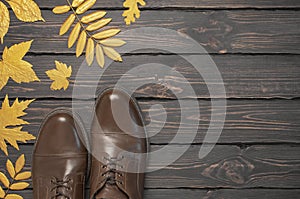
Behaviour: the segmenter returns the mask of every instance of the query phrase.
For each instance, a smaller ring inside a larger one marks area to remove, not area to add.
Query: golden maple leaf
[[[42,16],[39,8],[37,4],[32,0],[6,0],[6,1],[11,7],[17,18],[22,21],[27,22],[34,22],[40,20],[45,21]],[[8,31],[10,20],[10,18],[8,10],[6,6],[6,5],[1,2],[0,3],[0,43],[3,43],[3,38],[6,34]]]
[[[67,67],[67,65],[61,62],[57,61],[55,61],[56,67],[56,69],[54,69],[46,71],[46,73],[51,80],[53,80],[53,82],[50,87],[53,90],[59,90],[63,88],[65,90],[68,88],[69,84],[68,78],[70,77],[72,72],[72,68],[71,66]]]
[[[24,42],[17,44],[14,45],[9,48],[5,47],[2,57],[2,59],[0,62],[0,90],[6,85],[9,78],[12,78],[16,83],[20,83],[24,82],[28,83],[34,81],[40,81],[38,77],[36,75],[32,68],[32,66],[29,62],[22,60],[25,55],[29,49],[33,40],[25,42]]]
[[[124,11],[122,16],[124,17],[124,20],[128,26],[129,24],[130,26],[131,22],[135,22],[135,18],[140,18],[140,11],[138,5],[139,3],[141,6],[145,6],[146,4],[144,0],[126,0],[123,4],[123,5],[125,8],[129,8],[128,10]]]
[[[18,146],[17,141],[20,141],[26,143],[26,141],[30,140],[35,139],[35,137],[27,132],[23,131],[22,130],[22,125],[25,124],[29,124],[29,123],[19,118],[27,114],[24,111],[33,100],[18,101],[18,97],[12,105],[11,107],[9,104],[8,96],[7,94],[2,104],[2,108],[0,110],[0,149],[7,155],[8,155],[7,146],[5,141],[6,141],[16,149],[19,150]]]
[[[21,181],[31,178],[31,172],[29,171],[22,171],[24,167],[25,163],[25,157],[23,153],[17,160],[15,164],[15,165],[8,159],[6,163],[6,168],[9,175],[13,180],[11,184],[8,178],[4,173],[0,172],[0,180],[6,189],[6,191],[3,190],[2,186],[0,186],[0,198],[5,199],[23,199],[23,197],[17,194],[10,194],[9,191],[14,190],[22,190],[28,187],[30,183],[24,182]]]

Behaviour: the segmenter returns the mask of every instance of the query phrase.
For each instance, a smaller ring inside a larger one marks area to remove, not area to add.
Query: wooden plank
[[[250,1],[244,0],[228,0],[225,2],[221,0],[188,0],[184,1],[174,0],[153,0],[151,1],[146,1],[147,5],[143,7],[144,9],[173,8],[180,9],[184,8],[199,9],[212,8],[210,9],[233,8],[300,8],[300,3],[296,0],[278,0],[274,1],[270,0],[263,0],[265,1],[257,0]],[[116,0],[103,0],[101,1],[97,1],[93,8],[122,9],[122,1]],[[62,5],[65,3],[60,0],[35,0],[41,8],[52,8],[56,5]]]
[[[151,10],[149,11],[144,11],[140,19],[129,29],[144,27],[159,27],[168,28],[188,35],[198,42],[210,53],[295,53],[299,54],[300,47],[300,30],[298,24],[300,17],[300,11],[274,10],[259,10],[201,11],[159,11]],[[43,13],[46,23],[40,22],[34,24],[20,22],[12,15],[10,30],[5,38],[5,45],[11,45],[26,40],[36,39],[30,52],[41,53],[75,53],[75,48],[67,49],[67,35],[63,36],[58,35],[59,28],[64,21],[67,15],[55,15],[49,10],[44,10]],[[114,19],[111,25],[119,27],[123,30],[128,30],[121,15],[121,11],[110,11],[107,16]],[[154,37],[153,33],[145,36],[150,43],[158,43],[163,42],[169,45],[174,45],[181,49],[183,46],[181,42],[173,43],[172,36],[165,35],[169,41],[161,41],[161,36]],[[142,46],[145,42],[139,43],[136,36],[126,35],[121,36],[128,41],[133,41]],[[137,52],[150,52],[141,50]]]
[[[96,66],[88,69],[84,75],[76,78],[76,75],[84,58],[82,57],[78,59],[74,56],[70,55],[39,55],[37,56],[26,56],[25,59],[32,63],[37,74],[41,82],[17,84],[10,80],[0,93],[0,97],[4,97],[7,92],[11,97],[42,98],[48,97],[59,98],[71,98],[74,86],[75,78],[78,83],[78,88],[90,88],[92,84],[102,88],[114,86],[121,77],[128,72],[123,86],[130,90],[140,85],[136,92],[136,97],[169,98],[176,98],[166,86],[172,88],[179,98],[218,98],[222,97],[218,94],[210,94],[203,78],[195,69],[192,65],[179,56],[175,55],[138,55],[124,56],[124,63],[114,63],[107,68],[99,83],[98,80],[99,75],[95,75],[102,70]],[[228,98],[284,98],[288,99],[300,96],[300,87],[298,86],[300,82],[300,57],[295,55],[275,55],[244,56],[236,55],[213,55],[212,58],[215,62],[222,76]],[[58,60],[73,66],[73,73],[70,79],[70,87],[65,91],[50,91],[51,81],[44,72],[54,68],[54,60]],[[129,71],[137,66],[148,63],[152,63],[153,67],[157,66],[157,63],[167,65],[173,70],[168,74],[164,74],[157,71],[150,73],[147,71],[139,71],[138,76]],[[186,88],[187,82],[191,85],[195,92],[195,96],[191,96]],[[92,98],[93,94],[81,93],[72,97],[79,97]],[[149,84],[145,84],[145,81],[151,81],[157,82],[157,85]],[[211,84],[218,84],[218,79],[211,79]],[[186,78],[185,82],[178,74],[182,75]],[[88,66],[81,66],[84,68]]]
[[[245,148],[240,148],[236,146],[216,145],[209,155],[202,159],[198,159],[198,155],[200,147],[199,145],[192,145],[178,160],[163,169],[146,174],[146,180],[145,187],[148,188],[254,188],[258,187],[263,188],[300,188],[300,160],[299,162],[300,149],[299,145],[292,146],[286,145],[256,145]],[[22,145],[20,149],[25,154],[27,163],[25,167],[28,171],[30,169],[31,155],[33,145]],[[15,149],[10,149],[10,158],[13,162],[19,155],[15,153]],[[151,151],[155,151],[161,149],[163,145],[151,146]],[[6,158],[1,154],[0,161],[0,165],[5,165]],[[164,163],[163,159],[157,164],[152,166],[156,168]],[[181,150],[186,147],[182,145],[175,146]],[[2,167],[1,172],[6,172]],[[162,156],[167,155],[162,152]]]
[[[295,198],[297,198],[300,193],[299,189],[292,190],[286,189],[241,189],[243,190],[235,189],[234,190],[230,189],[209,190],[201,189],[145,189],[144,194],[144,199],[162,199],[160,198],[169,199],[180,199],[184,198],[195,199],[203,198],[208,199],[255,199],[259,198],[270,199]],[[25,199],[32,198],[32,190],[27,190],[16,192],[22,195]],[[85,191],[87,192],[90,190],[88,189]]]
[[[299,122],[300,112],[298,108],[300,104],[300,100],[245,100],[241,101],[237,100],[229,100],[228,102],[226,119],[225,124],[220,137],[217,143],[277,143],[281,142],[288,143],[300,143],[300,133],[299,135],[300,126]],[[195,107],[183,107],[189,115],[184,118],[186,122],[181,122],[181,109],[176,101],[161,101],[143,100],[139,101],[142,111],[145,116],[147,125],[151,121],[151,125],[147,127],[148,134],[150,138],[150,142],[154,144],[160,144],[169,143],[177,133],[183,136],[184,140],[188,138],[193,138],[195,132],[198,126],[198,132],[193,143],[203,143],[209,124],[211,115],[211,105],[209,101],[199,100],[200,114],[200,118],[195,118],[196,112]],[[59,107],[72,107],[72,102],[65,100],[56,101],[38,100],[31,104],[27,111],[28,114],[23,118],[31,124],[25,125],[23,129],[30,132],[36,136],[38,132],[39,126],[46,114],[52,110]],[[92,110],[91,103],[83,102],[74,102],[75,106],[87,110]],[[163,106],[167,115],[167,119],[165,123],[162,120],[164,112],[159,108],[149,109],[155,105]],[[87,120],[85,124],[88,133],[90,128]],[[178,133],[179,125],[181,125],[181,131]],[[152,115],[152,121],[148,115]],[[216,128],[213,132],[220,129]]]

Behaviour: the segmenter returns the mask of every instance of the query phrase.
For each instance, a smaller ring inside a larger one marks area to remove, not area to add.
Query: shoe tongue
[[[95,199],[104,199],[102,198],[107,199],[128,199],[128,198],[116,185],[112,185],[106,184],[99,192],[96,196]]]

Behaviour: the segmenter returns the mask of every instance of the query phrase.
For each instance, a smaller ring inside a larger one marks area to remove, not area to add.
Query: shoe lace
[[[66,194],[62,192],[60,188],[63,188],[65,190],[69,190],[67,191],[71,190],[70,182],[71,183],[74,181],[70,179],[62,180],[60,180],[54,177],[53,177],[51,181],[51,184],[54,186],[51,188],[51,192],[54,191],[55,191],[55,195],[50,198],[53,199],[54,199],[60,196],[62,196],[66,198],[64,199],[69,199],[69,196],[65,195]]]
[[[120,180],[117,180],[116,177],[116,175],[122,176],[123,175],[122,172],[118,171],[116,168],[118,165],[120,168],[124,168],[123,167],[119,162],[125,157],[121,156],[120,158],[110,157],[104,157],[104,158],[107,162],[107,164],[102,166],[102,168],[107,168],[107,170],[101,174],[103,175],[101,176],[105,176],[104,180],[99,183],[103,183],[104,182],[109,184],[112,185],[116,184],[118,181],[120,184],[124,183]]]

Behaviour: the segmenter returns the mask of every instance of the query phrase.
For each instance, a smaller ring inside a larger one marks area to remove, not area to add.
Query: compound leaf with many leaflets
[[[26,182],[22,182],[22,180],[26,180],[30,178],[31,176],[31,172],[29,171],[22,171],[24,167],[25,163],[25,157],[23,153],[17,160],[14,166],[10,160],[8,159],[6,164],[6,168],[11,177],[12,181],[13,182],[10,182],[7,176],[2,172],[0,172],[0,181],[4,186],[6,189],[6,191],[3,190],[2,186],[0,186],[0,198],[3,199],[23,199],[23,197],[17,194],[14,194],[8,193],[12,190],[21,190],[26,189],[29,185],[30,184]],[[22,178],[21,178],[17,176],[21,176],[22,174]],[[13,173],[14,175],[11,174]]]
[[[52,11],[56,14],[64,14],[70,11],[72,12],[66,19],[62,25],[59,31],[59,35],[63,35],[70,31],[68,42],[68,48],[70,48],[76,44],[76,57],[81,56],[85,51],[86,61],[88,66],[92,66],[95,56],[99,66],[103,68],[105,64],[105,60],[104,57],[105,55],[111,59],[121,62],[122,58],[118,52],[111,48],[120,47],[126,43],[121,39],[113,39],[112,37],[116,36],[121,30],[117,28],[109,28],[103,29],[113,20],[110,18],[104,18],[107,12],[103,11],[95,11],[85,14],[96,2],[96,0],[74,0],[72,3],[68,0],[68,5],[62,5],[54,7]],[[73,28],[71,24],[75,24]],[[104,47],[108,47],[106,51]],[[82,13],[85,15],[81,17]]]

